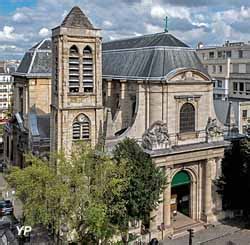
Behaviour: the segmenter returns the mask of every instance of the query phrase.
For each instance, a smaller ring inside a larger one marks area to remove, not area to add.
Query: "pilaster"
[[[204,175],[205,179],[204,184],[205,182],[204,191],[205,189],[204,202],[204,209],[203,220],[208,223],[211,221],[212,217],[212,182],[211,169],[211,165],[214,163],[215,159],[211,158],[213,159],[208,159],[205,163],[205,173]]]

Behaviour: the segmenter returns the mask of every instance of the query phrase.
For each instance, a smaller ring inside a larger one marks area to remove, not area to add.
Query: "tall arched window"
[[[74,120],[72,128],[72,136],[73,140],[89,140],[90,138],[90,121],[88,117],[83,114],[81,114]]]
[[[79,53],[77,48],[75,45],[70,48],[69,57],[69,91],[73,93],[75,93],[79,92],[80,83],[79,70]]]
[[[186,103],[181,107],[180,114],[180,132],[190,132],[195,131],[195,110],[194,106],[190,103]]]
[[[91,48],[88,46],[86,46],[83,51],[83,91],[87,93],[92,93],[93,91],[93,57]]]

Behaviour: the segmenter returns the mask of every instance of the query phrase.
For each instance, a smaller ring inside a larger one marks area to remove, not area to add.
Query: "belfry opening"
[[[184,214],[186,216],[190,217],[190,194],[191,180],[190,176],[187,171],[182,170],[175,174],[175,175],[172,180],[171,185],[171,213],[176,216],[177,212]]]

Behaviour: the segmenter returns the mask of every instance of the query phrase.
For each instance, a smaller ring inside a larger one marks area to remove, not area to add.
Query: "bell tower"
[[[52,89],[51,120],[50,124],[51,134],[51,151],[56,152],[62,150],[69,154],[75,142],[83,141],[88,142],[94,147],[98,142],[101,131],[103,119],[102,88],[102,67],[101,62],[102,58],[100,29],[95,29],[89,20],[79,7],[73,7],[60,26],[57,27],[52,30]]]

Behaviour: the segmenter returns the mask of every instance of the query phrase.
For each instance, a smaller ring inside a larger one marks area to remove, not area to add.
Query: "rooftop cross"
[[[166,16],[164,20],[165,22],[165,27],[164,31],[167,32],[168,32],[168,16]]]

